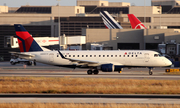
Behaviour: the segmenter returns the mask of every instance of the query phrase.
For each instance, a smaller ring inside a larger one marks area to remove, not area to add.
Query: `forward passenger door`
[[[149,62],[149,53],[145,53],[144,56],[145,63],[148,62]]]

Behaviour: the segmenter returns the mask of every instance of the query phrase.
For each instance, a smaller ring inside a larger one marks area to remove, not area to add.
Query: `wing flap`
[[[82,65],[93,66],[97,66],[102,65],[98,62],[92,61],[81,60],[75,59],[65,58],[68,60],[77,64],[78,65]]]

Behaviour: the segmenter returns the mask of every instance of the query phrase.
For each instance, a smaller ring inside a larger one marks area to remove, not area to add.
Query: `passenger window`
[[[101,55],[98,56],[101,57]]]
[[[96,57],[96,55],[93,56]]]
[[[56,56],[59,57],[59,55]]]
[[[68,56],[71,57],[71,55]]]
[[[121,57],[121,55],[118,56]]]
[[[110,56],[113,57],[113,55]]]
[[[106,56],[109,57],[109,55]]]
[[[85,56],[88,57],[88,55]]]
[[[67,55],[64,56],[67,57]]]
[[[105,55],[102,56],[105,57]]]
[[[75,55],[72,56],[75,57]]]
[[[129,55],[126,56],[129,57]]]
[[[117,55],[114,56],[117,57]]]
[[[79,55],[76,56],[79,57]]]
[[[124,56],[125,58],[125,55]]]
[[[92,57],[92,55],[89,56]]]
[[[84,55],[81,56],[84,57]]]
[[[138,55],[135,56],[138,57]]]
[[[132,56],[133,58],[133,55]]]

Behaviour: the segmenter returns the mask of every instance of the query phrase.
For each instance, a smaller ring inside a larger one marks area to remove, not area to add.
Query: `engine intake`
[[[114,65],[112,64],[104,64],[102,65],[101,66],[101,70],[104,72],[114,72]]]

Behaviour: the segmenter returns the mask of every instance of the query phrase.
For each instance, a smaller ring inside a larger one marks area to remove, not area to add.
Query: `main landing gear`
[[[153,68],[149,68],[149,75],[153,75]]]
[[[97,69],[94,70],[88,70],[87,73],[88,75],[92,75],[93,72],[96,76],[99,72]]]

